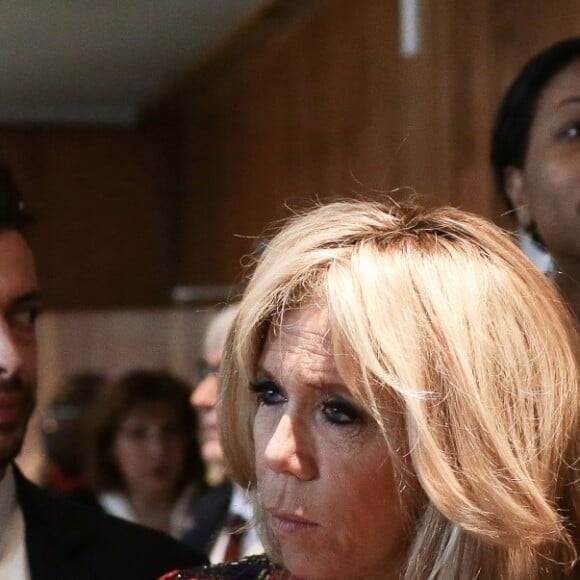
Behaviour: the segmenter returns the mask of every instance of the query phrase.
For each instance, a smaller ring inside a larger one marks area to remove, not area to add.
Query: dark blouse
[[[268,558],[262,554],[258,556],[251,556],[235,562],[211,565],[207,565],[185,570],[171,572],[161,577],[160,580],[213,580],[217,579],[228,580],[282,580],[288,577],[287,573],[276,565],[272,564]]]

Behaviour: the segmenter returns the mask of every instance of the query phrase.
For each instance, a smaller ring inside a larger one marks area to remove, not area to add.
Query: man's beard
[[[22,395],[22,400],[20,403],[19,415],[12,421],[8,421],[0,422],[0,472],[18,455],[21,449],[29,420],[35,406],[36,402],[35,394],[36,390],[32,382],[26,381],[19,375],[4,379],[0,379],[0,396],[4,393],[17,393]]]

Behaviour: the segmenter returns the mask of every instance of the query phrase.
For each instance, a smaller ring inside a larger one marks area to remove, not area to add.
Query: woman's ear
[[[529,229],[533,221],[529,209],[524,172],[521,168],[509,165],[504,170],[504,189],[513,206],[515,209],[518,222],[525,229]]]

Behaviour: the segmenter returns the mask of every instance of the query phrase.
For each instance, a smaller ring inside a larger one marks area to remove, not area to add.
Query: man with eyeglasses
[[[201,454],[208,468],[208,476],[213,486],[193,505],[192,514],[197,524],[191,531],[193,545],[205,545],[212,563],[236,560],[242,557],[263,553],[263,548],[255,531],[247,526],[252,517],[252,508],[246,499],[244,491],[226,478],[224,459],[218,435],[216,405],[218,396],[219,376],[219,369],[225,342],[238,311],[238,304],[233,304],[222,309],[210,321],[205,334],[202,349],[202,356],[198,362],[197,375],[197,382],[189,401],[198,411],[201,429]]]

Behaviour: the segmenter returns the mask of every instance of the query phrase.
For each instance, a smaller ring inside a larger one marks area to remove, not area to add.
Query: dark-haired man
[[[25,218],[17,191],[12,185],[8,171],[0,166],[0,578],[20,580],[75,580],[79,579],[138,580],[154,579],[168,570],[205,561],[204,557],[162,534],[123,522],[92,510],[52,497],[24,478],[12,462],[19,452],[35,402],[36,386],[36,352],[35,321],[41,304],[33,256],[23,234]]]

